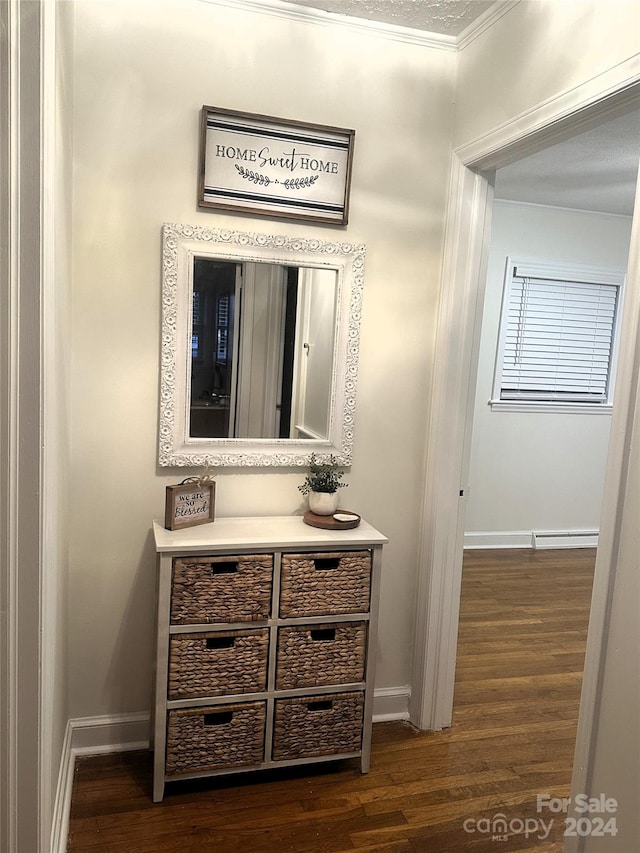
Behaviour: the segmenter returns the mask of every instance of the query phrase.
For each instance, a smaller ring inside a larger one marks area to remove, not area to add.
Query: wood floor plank
[[[403,722],[374,724],[371,771],[361,775],[356,760],[171,784],[162,804],[151,801],[152,763],[148,751],[78,758],[76,766],[71,807],[68,853],[468,853],[562,853],[563,816],[557,816],[546,837],[534,822],[540,818],[535,806],[538,792],[563,797],[569,793],[595,552],[588,550],[568,551],[472,551],[465,554],[462,589],[453,726],[444,732],[420,732]],[[498,843],[484,828],[502,814],[509,823],[509,835]]]

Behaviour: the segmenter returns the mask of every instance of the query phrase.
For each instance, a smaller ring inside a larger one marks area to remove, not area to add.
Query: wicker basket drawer
[[[175,710],[168,711],[167,729],[166,776],[240,766],[260,764],[263,760],[264,752],[266,709],[264,701]]]
[[[273,554],[212,557],[183,557],[174,559],[171,602],[171,624],[181,624],[256,621],[268,618],[270,610],[273,570]]]
[[[325,624],[281,627],[278,632],[276,689],[287,689],[359,682],[364,680],[365,655],[367,632],[367,622],[344,622]]]
[[[238,693],[260,692],[266,689],[269,634],[267,629],[222,632],[173,635],[170,639],[169,652],[169,678],[168,697],[172,700]]]
[[[272,756],[274,760],[284,760],[318,756],[328,756],[358,752],[361,748],[364,698],[362,692],[354,692],[275,700],[274,734]]]
[[[368,612],[370,597],[371,557],[369,550],[337,553],[282,554],[280,604],[280,615],[284,617],[295,617],[311,615],[324,615]]]

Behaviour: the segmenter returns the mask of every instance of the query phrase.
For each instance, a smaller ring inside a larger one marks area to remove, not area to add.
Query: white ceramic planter
[[[309,507],[312,512],[318,515],[331,515],[336,511],[338,504],[338,492],[329,493],[323,492],[315,492],[313,491],[309,493]]]

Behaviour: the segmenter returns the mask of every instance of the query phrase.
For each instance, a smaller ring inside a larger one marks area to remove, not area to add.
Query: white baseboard
[[[150,726],[150,714],[141,712],[133,714],[112,715],[74,719],[68,722],[71,729],[71,747],[76,755],[98,753],[105,753],[147,748],[149,744]]]
[[[66,853],[67,848],[70,810],[75,761],[75,756],[71,747],[71,720],[67,724],[63,746],[53,813],[50,848],[51,853]]]
[[[471,549],[532,548],[532,535],[531,531],[489,531],[487,532],[469,532],[464,534],[464,549]]]
[[[597,547],[598,541],[598,530],[561,530],[557,531],[503,531],[469,532],[464,535],[464,550],[481,549],[504,549],[533,548],[537,549],[552,548],[585,548]]]
[[[53,817],[50,849],[51,853],[66,853],[68,841],[69,821],[75,764],[77,755],[106,753],[148,748],[150,717],[148,713],[138,713],[86,718],[68,720],[63,745]]]
[[[382,688],[374,690],[373,714],[373,722],[376,723],[398,720],[410,720],[409,703],[411,696],[411,689],[409,684],[404,686],[389,688]]]
[[[150,718],[148,712],[73,719],[68,721],[63,745],[54,810],[50,847],[51,853],[66,853],[68,840],[70,810],[76,757],[80,755],[108,753],[149,748]],[[373,721],[409,720],[408,708],[410,696],[410,687],[406,685],[398,688],[385,688],[374,691],[374,700]]]

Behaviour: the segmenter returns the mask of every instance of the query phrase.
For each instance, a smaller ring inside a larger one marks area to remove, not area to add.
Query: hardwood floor
[[[163,803],[151,802],[151,758],[145,751],[78,759],[72,798],[68,853],[368,853],[459,853],[466,850],[475,853],[561,853],[564,826],[561,815],[536,810],[536,795],[568,796],[571,774],[595,553],[591,550],[563,551],[472,551],[465,554],[453,726],[442,733],[420,733],[405,723],[374,724],[371,771],[361,776],[356,763],[344,762],[255,775],[250,774],[169,785]],[[491,829],[499,814],[505,821]]]

